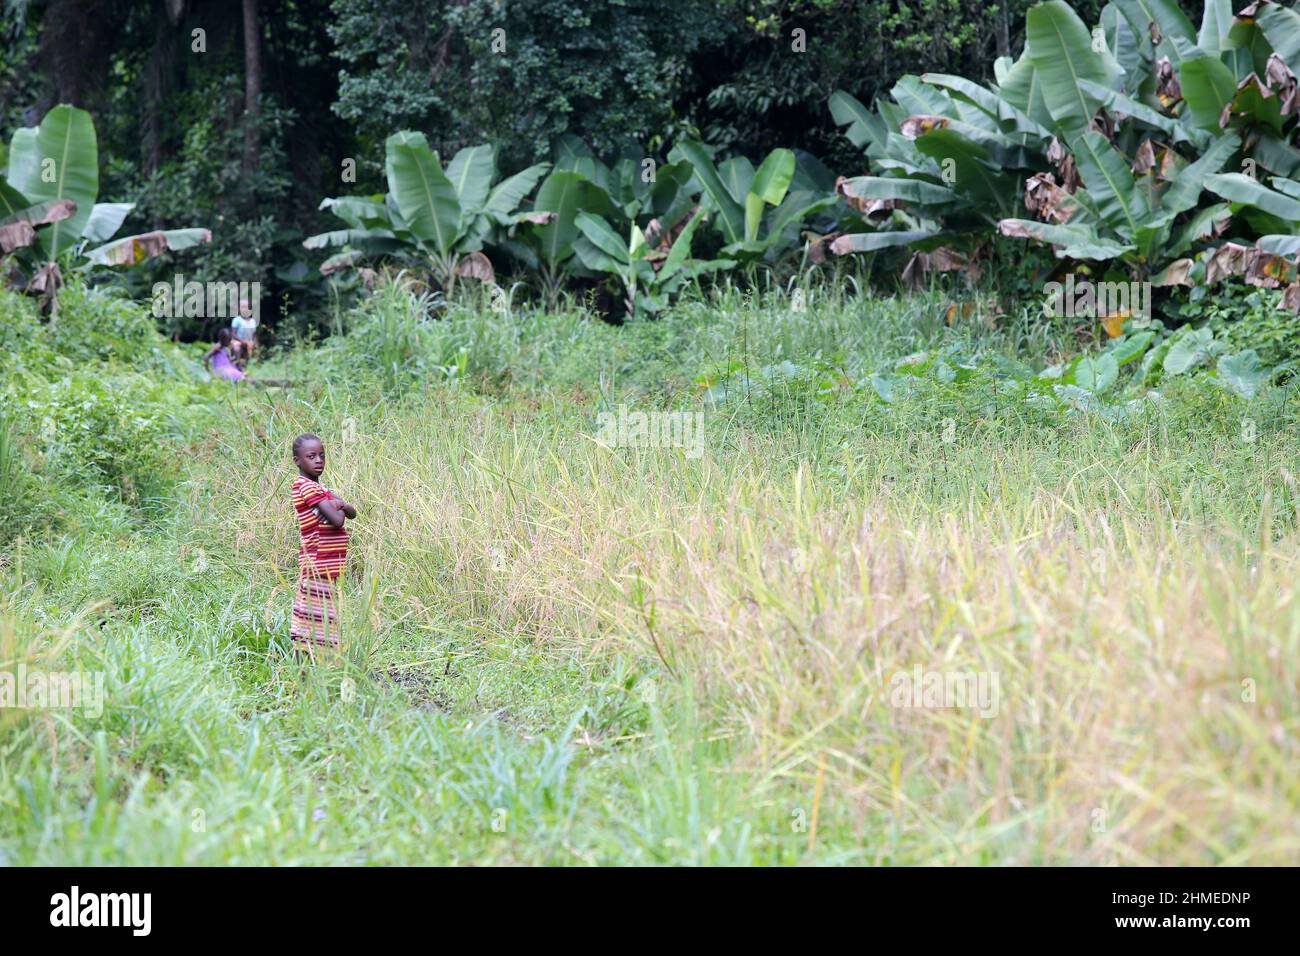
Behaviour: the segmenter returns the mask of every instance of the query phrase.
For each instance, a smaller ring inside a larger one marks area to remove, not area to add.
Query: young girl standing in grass
[[[292,498],[300,528],[299,581],[292,615],[291,636],[295,648],[312,656],[318,647],[336,648],[339,644],[338,599],[339,579],[346,564],[349,536],[344,527],[345,520],[356,518],[356,509],[318,482],[326,464],[322,440],[314,434],[303,434],[294,439],[292,447],[293,460],[299,472],[293,483]]]

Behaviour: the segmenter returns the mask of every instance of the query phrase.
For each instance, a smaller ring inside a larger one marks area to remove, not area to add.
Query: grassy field
[[[0,854],[7,863],[1071,864],[1284,864],[1300,860],[1297,689],[1300,669],[1295,388],[1272,388],[1249,404],[1208,382],[1183,381],[1116,413],[1043,406],[986,372],[1004,363],[1045,363],[1079,345],[1079,332],[1027,316],[947,321],[943,298],[814,297],[802,313],[777,292],[686,301],[657,323],[608,328],[576,312],[507,316],[467,306],[434,325],[415,323],[407,296],[384,292],[352,319],[352,333],[282,356],[263,373],[297,380],[289,390],[211,391],[212,420],[177,452],[180,490],[129,521],[115,512],[55,536],[27,535],[3,559],[0,659],[104,673],[104,712],[0,712]],[[288,503],[292,436],[320,432],[331,457],[324,480],[356,505],[344,659],[304,668],[285,653],[297,541]],[[698,446],[612,448],[599,423],[623,411],[699,413]],[[922,349],[970,370],[952,381],[929,377],[888,405],[861,380]],[[976,680],[988,696],[975,703],[898,693],[900,679]]]

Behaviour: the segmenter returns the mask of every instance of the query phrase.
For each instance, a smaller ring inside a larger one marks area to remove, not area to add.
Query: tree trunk
[[[260,39],[260,29],[257,0],[242,0],[245,61],[245,106],[244,171],[251,172],[257,169],[260,149],[259,137],[260,105],[262,86],[262,73]]]
[[[997,28],[996,32],[997,52],[998,57],[1010,57],[1010,38],[1009,19],[1008,0],[999,0],[999,8]]]

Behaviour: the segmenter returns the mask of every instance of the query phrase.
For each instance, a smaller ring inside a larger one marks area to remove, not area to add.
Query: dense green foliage
[[[241,5],[218,0],[159,2],[108,0],[16,0],[5,5],[0,44],[0,130],[34,125],[58,102],[86,108],[97,118],[103,155],[102,194],[137,204],[123,227],[130,233],[192,223],[213,229],[213,243],[118,279],[138,295],[167,269],[205,280],[261,281],[266,333],[278,327],[285,295],[293,300],[296,331],[327,330],[329,322],[316,317],[331,298],[299,240],[326,227],[317,207],[321,197],[380,188],[385,138],[401,128],[421,131],[442,156],[483,141],[497,144],[504,174],[548,158],[559,134],[574,133],[607,159],[627,150],[663,161],[670,145],[690,135],[721,153],[760,158],[777,147],[805,150],[847,174],[863,171],[852,147],[838,135],[825,104],[831,92],[844,89],[867,103],[906,70],[924,69],[988,78],[992,53],[1018,50],[1027,1],[923,0],[902,5],[885,0],[676,0],[595,5],[565,0],[521,0],[510,4],[370,1],[334,3],[262,0],[258,6],[261,64],[256,113],[249,110]],[[187,337],[209,333],[192,322],[172,330]],[[505,53],[493,52],[493,29],[504,29]],[[1088,20],[1098,13],[1090,1],[1079,8]],[[251,163],[246,146],[250,132],[257,142]]]

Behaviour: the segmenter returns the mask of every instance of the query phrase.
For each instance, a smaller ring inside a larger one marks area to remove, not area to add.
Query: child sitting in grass
[[[296,649],[313,656],[317,647],[337,648],[339,644],[338,606],[338,582],[346,564],[349,536],[344,527],[345,520],[356,518],[356,509],[318,482],[326,464],[322,440],[314,434],[303,434],[294,439],[292,446],[293,460],[299,472],[293,483],[292,500],[298,519],[301,541],[299,555],[299,582],[292,614],[291,638]]]
[[[214,375],[233,383],[241,381],[245,378],[244,372],[235,364],[232,353],[233,334],[229,328],[221,328],[218,333],[217,342],[203,358],[204,365],[211,367]]]

